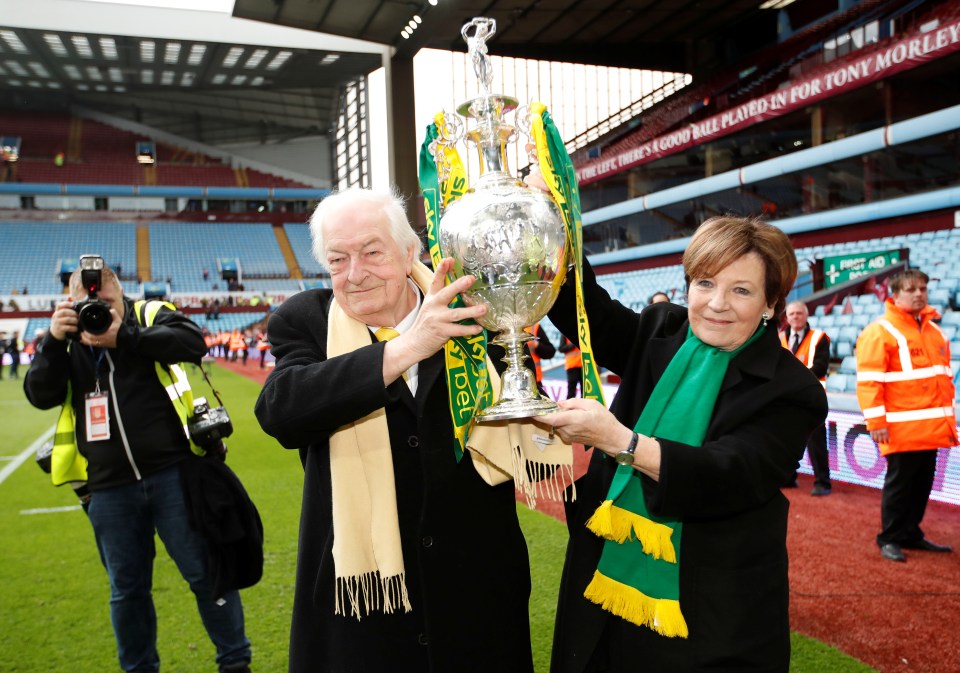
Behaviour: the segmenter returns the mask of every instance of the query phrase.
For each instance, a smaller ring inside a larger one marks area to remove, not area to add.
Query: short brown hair
[[[766,303],[774,306],[774,315],[779,315],[784,309],[787,296],[797,278],[797,263],[794,250],[786,234],[779,228],[755,218],[745,218],[727,215],[707,219],[695,232],[683,256],[685,278],[688,288],[692,278],[704,278],[711,277],[742,256],[754,252],[761,258],[764,266],[764,290]]]
[[[896,294],[900,292],[904,286],[913,282],[921,281],[925,284],[929,284],[929,276],[919,269],[906,269],[891,276],[888,282],[888,286],[892,294]]]

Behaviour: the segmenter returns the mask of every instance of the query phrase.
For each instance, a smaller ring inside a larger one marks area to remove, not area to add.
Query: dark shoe
[[[942,553],[948,553],[954,551],[951,545],[941,545],[933,542],[925,538],[923,538],[918,542],[900,545],[905,548]]]
[[[830,495],[832,491],[831,487],[817,484],[819,485],[815,485],[811,491],[811,496],[825,496]]]
[[[906,558],[903,553],[900,545],[893,543],[888,543],[881,546],[880,549],[881,556],[885,559],[897,562],[905,562]]]
[[[248,664],[244,663],[240,664],[236,664],[229,666],[225,666],[220,668],[220,673],[251,673],[251,669],[250,669]]]

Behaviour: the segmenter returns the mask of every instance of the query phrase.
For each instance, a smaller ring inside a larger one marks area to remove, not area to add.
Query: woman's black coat
[[[731,360],[702,446],[695,447],[663,439],[659,482],[644,477],[645,496],[651,512],[683,519],[680,564],[680,603],[690,631],[689,639],[667,638],[608,614],[582,595],[597,566],[603,541],[585,528],[585,523],[605,497],[616,466],[613,460],[595,450],[587,474],[577,482],[577,501],[567,509],[570,538],[560,592],[551,671],[557,673],[583,672],[604,630],[613,647],[600,656],[616,671],[671,673],[691,671],[765,671],[786,673],[789,667],[788,568],[786,545],[788,501],[779,490],[796,468],[811,430],[823,422],[827,411],[826,395],[818,380],[780,343],[773,323],[761,337]],[[688,335],[687,309],[668,303],[653,304],[639,314],[611,299],[586,267],[585,295],[596,362],[623,378],[610,409],[623,424],[633,428],[656,383]],[[575,306],[569,282],[549,315],[565,334],[575,334]]]
[[[468,455],[456,463],[442,352],[420,363],[418,389],[415,399],[401,378],[385,389],[382,380],[383,343],[374,342],[342,356],[326,360],[327,315],[331,294],[327,290],[305,291],[287,300],[269,320],[269,337],[277,363],[257,401],[256,414],[263,428],[288,448],[300,448],[305,475],[290,651],[290,673],[383,673],[399,671],[445,673],[532,673],[528,604],[531,587],[527,549],[517,520],[512,482],[491,488],[479,478]],[[404,563],[413,611],[408,614],[371,614],[361,619],[334,615],[333,535],[352,533],[332,530],[329,437],[334,430],[383,406],[386,410],[393,458]]]

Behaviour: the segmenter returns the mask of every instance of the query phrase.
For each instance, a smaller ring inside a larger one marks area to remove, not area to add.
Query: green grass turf
[[[0,671],[7,673],[101,673],[118,669],[108,607],[109,589],[86,518],[80,510],[27,516],[23,510],[75,506],[77,501],[69,487],[53,488],[31,458],[0,485]],[[234,422],[234,434],[228,441],[228,463],[238,473],[260,510],[265,530],[265,568],[262,582],[243,592],[248,634],[254,647],[254,669],[261,673],[284,673],[286,666],[302,482],[302,473],[296,453],[286,451],[261,431],[251,411],[260,387],[251,381],[214,366],[212,378]],[[164,670],[185,673],[213,671],[214,648],[205,635],[189,590],[158,542],[153,592],[158,615],[158,645]],[[565,525],[518,504],[518,513],[528,541],[532,572],[531,624],[536,673],[548,673],[553,620],[566,539]],[[21,453],[55,423],[57,410],[38,412],[25,401],[20,382],[7,380],[6,371],[0,385],[0,416],[3,428],[1,456],[10,457]],[[794,634],[792,673],[861,673],[873,670],[821,643]],[[194,393],[213,398],[203,380],[192,374]]]

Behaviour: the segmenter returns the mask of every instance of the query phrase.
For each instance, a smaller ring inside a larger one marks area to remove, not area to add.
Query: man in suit
[[[471,321],[487,312],[484,306],[448,308],[454,297],[474,283],[471,276],[443,285],[453,260],[443,260],[433,275],[418,261],[422,244],[407,222],[401,202],[392,194],[352,188],[323,200],[311,220],[314,256],[331,272],[332,290],[309,290],[288,299],[272,316],[267,331],[276,363],[257,402],[256,413],[263,428],[289,449],[298,448],[305,473],[289,664],[290,673],[410,671],[532,673],[528,609],[530,583],[528,555],[516,515],[513,485],[508,482],[492,487],[480,477],[470,452],[457,459],[444,365],[444,345],[451,337],[477,335],[482,329]]]
[[[785,311],[787,327],[780,335],[782,346],[788,349],[811,370],[825,388],[830,359],[830,338],[821,330],[811,328],[808,321],[809,313],[806,305],[800,301],[795,301],[788,304]],[[807,443],[807,450],[814,473],[814,485],[811,492],[812,496],[825,496],[830,494],[832,489],[825,424],[812,431]],[[796,472],[787,486],[796,486]]]

